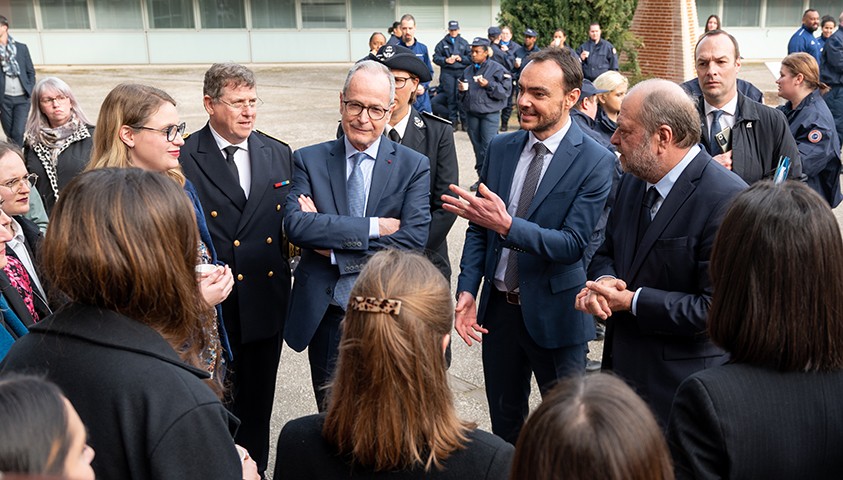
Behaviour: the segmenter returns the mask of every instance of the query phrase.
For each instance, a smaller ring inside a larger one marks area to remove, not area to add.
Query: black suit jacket
[[[722,363],[726,358],[724,352],[713,345],[705,334],[706,322],[712,291],[708,268],[714,237],[730,200],[747,186],[739,177],[718,164],[702,150],[682,172],[645,233],[637,250],[635,245],[637,234],[639,213],[647,186],[645,182],[629,174],[621,177],[615,204],[609,216],[605,241],[593,257],[588,273],[591,280],[609,274],[624,280],[632,291],[642,288],[637,300],[637,315],[627,312],[616,312],[609,318],[602,367],[613,370],[630,383],[651,407],[665,426],[675,390],[683,379],[695,372]]]
[[[799,478],[822,479],[838,479],[843,473],[843,455],[839,454],[843,441],[843,409],[840,405],[843,394],[843,371],[824,373],[783,372],[741,364],[733,364],[698,372],[682,383],[677,392],[671,413],[667,436],[674,462],[677,479],[794,479]]]
[[[27,98],[31,97],[32,90],[36,82],[36,73],[28,48],[25,44],[16,41],[15,43],[17,50],[16,56],[20,69],[19,79],[26,93]],[[0,72],[0,102],[2,102],[4,96],[6,76]]]
[[[248,200],[226,164],[225,160],[212,135],[208,124],[203,129],[189,136],[181,150],[180,160],[185,174],[194,185],[202,203],[205,217],[219,260],[231,266],[235,279],[235,288],[222,305],[224,322],[233,343],[246,343],[271,337],[282,330],[291,286],[290,268],[286,258],[282,228],[285,198],[291,187],[292,175],[292,154],[288,145],[258,132],[253,132],[248,139],[251,168],[251,191]]]

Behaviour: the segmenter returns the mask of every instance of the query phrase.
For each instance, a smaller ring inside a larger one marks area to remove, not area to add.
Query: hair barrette
[[[402,303],[400,300],[384,299],[373,297],[365,297],[358,296],[350,298],[350,305],[352,310],[367,312],[384,313],[388,314],[399,315]]]

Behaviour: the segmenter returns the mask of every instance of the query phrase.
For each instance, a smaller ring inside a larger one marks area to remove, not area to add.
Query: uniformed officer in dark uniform
[[[465,125],[465,112],[461,109],[457,93],[458,79],[466,67],[471,64],[470,49],[467,40],[460,36],[460,27],[458,21],[449,21],[448,26],[449,33],[434,47],[433,62],[440,66],[440,79],[439,83],[440,93],[445,96],[448,108],[448,118],[456,130],[456,125],[461,122]]]
[[[430,201],[431,222],[425,252],[429,259],[438,267],[445,277],[450,280],[451,270],[447,247],[447,236],[457,216],[442,209],[442,194],[451,194],[448,188],[450,184],[458,184],[458,165],[451,123],[427,112],[419,113],[413,106],[416,86],[421,82],[430,81],[430,74],[423,62],[416,57],[412,51],[399,46],[385,46],[369,58],[387,66],[393,74],[396,80],[395,105],[385,132],[390,139],[427,156],[430,161],[431,194]]]
[[[592,23],[589,28],[589,40],[584,43],[577,48],[576,53],[581,57],[583,72],[586,79],[593,81],[601,74],[609,70],[619,70],[617,54],[615,48],[610,42],[601,39],[602,32],[599,23]]]
[[[228,379],[231,384],[228,406],[241,422],[234,440],[247,449],[261,473],[266,470],[269,451],[269,431],[283,330],[291,288],[291,274],[282,233],[285,199],[291,187],[293,166],[291,148],[286,144],[253,129],[258,105],[255,76],[251,70],[239,64],[214,64],[205,74],[203,91],[205,108],[209,115],[209,122],[200,130],[189,136],[181,149],[180,162],[186,176],[194,185],[204,208],[207,223],[219,260],[231,266],[235,281],[234,289],[222,305],[223,317],[233,354]]]

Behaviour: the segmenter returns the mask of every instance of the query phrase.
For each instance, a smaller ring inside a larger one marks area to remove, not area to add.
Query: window
[[[345,0],[301,0],[302,28],[346,28],[346,9]]]
[[[485,31],[489,25],[496,23],[491,15],[492,8],[491,4],[491,0],[449,0],[449,16],[448,21],[455,20],[459,22],[461,29],[470,28],[477,28]],[[520,33],[515,35],[520,43]]]
[[[243,0],[199,0],[202,28],[245,28],[245,16]]]
[[[704,32],[707,20],[712,15],[719,15],[719,0],[696,0],[699,24]]]
[[[296,19],[295,0],[251,0],[251,6],[252,28],[296,28]]]
[[[773,27],[786,26],[796,28],[800,25],[803,12],[803,7],[802,3],[796,3],[791,0],[767,0],[766,27]]]
[[[192,0],[147,0],[148,11],[150,28],[194,28],[193,4]]]
[[[9,12],[7,16],[10,24],[10,29],[35,29],[36,26],[33,2],[26,0],[11,0],[9,3]]]
[[[820,1],[810,1],[810,7],[818,11],[821,17],[827,15],[828,15],[834,18],[836,23],[838,22],[838,18],[843,10],[843,4],[841,4],[839,0],[822,0]],[[791,22],[794,25],[801,24],[801,18],[804,11],[801,7],[799,10],[798,18]]]
[[[350,0],[351,8],[352,28],[370,28],[384,32],[390,27],[395,20],[394,0]]]
[[[143,29],[143,24],[140,1],[135,0],[129,1],[121,0],[93,0],[95,20],[97,29]]]
[[[443,0],[405,0],[401,2],[401,11],[396,13],[399,19],[403,14],[408,13],[412,14],[416,21],[416,25],[417,29],[434,29],[438,31],[445,31],[447,27],[447,21],[444,17],[444,5]],[[474,15],[477,15],[478,8],[474,8]]]
[[[723,15],[722,20],[724,28],[743,27],[755,27],[760,26],[760,4],[761,0],[729,0],[723,2]]]
[[[43,26],[44,29],[89,29],[90,27],[88,15],[87,0],[41,0],[40,4]]]

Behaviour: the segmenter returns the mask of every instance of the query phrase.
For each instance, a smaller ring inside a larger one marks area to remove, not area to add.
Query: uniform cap
[[[524,35],[528,37],[537,37],[538,35],[536,31],[532,29],[528,28],[524,31]]]
[[[488,29],[488,36],[497,36],[501,35],[501,29],[497,26],[490,26]]]
[[[485,47],[489,47],[491,43],[487,38],[479,37],[475,37],[471,43],[470,46],[474,47],[479,46]]]
[[[448,22],[448,30],[459,30],[460,28],[458,21],[453,20]]]
[[[595,87],[591,81],[587,79],[583,79],[583,83],[578,101],[580,101],[584,98],[590,97],[597,94],[608,92],[608,90],[599,89]]]

